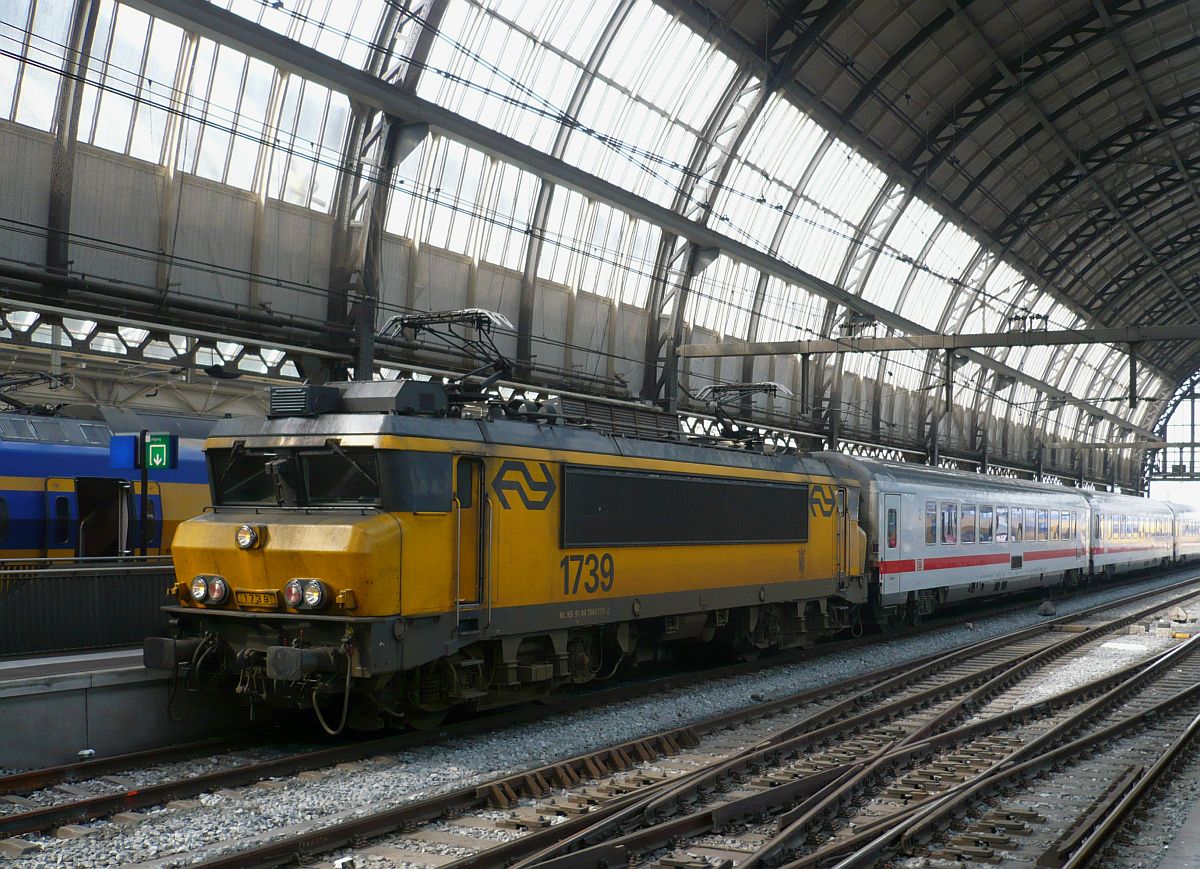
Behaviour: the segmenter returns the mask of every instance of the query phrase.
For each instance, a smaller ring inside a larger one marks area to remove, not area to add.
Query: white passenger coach
[[[1089,579],[1200,557],[1200,511],[1145,498],[1073,489],[1057,485],[908,464],[857,458],[829,452],[819,455],[831,468],[861,481],[870,564],[879,575],[877,607],[905,617],[927,613],[946,603],[1014,592],[1030,587],[1073,585]]]

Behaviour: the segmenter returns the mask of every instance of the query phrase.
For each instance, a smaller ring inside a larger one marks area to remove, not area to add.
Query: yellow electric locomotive
[[[633,406],[572,399],[502,404],[431,382],[406,380],[276,388],[266,420],[234,419],[219,421],[206,446],[214,507],[178,528],[174,543],[177,605],[169,607],[175,636],[147,639],[144,659],[150,668],[182,668],[198,683],[272,705],[312,706],[330,730],[405,722],[427,724],[455,705],[492,706],[535,697],[563,685],[606,677],[624,664],[661,658],[677,643],[717,643],[740,655],[807,643],[848,627],[868,597],[858,481],[834,477],[820,462],[803,456],[690,442],[680,435],[676,416]]]

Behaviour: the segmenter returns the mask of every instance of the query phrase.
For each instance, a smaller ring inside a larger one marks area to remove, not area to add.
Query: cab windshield
[[[390,512],[447,512],[451,510],[452,456],[445,452],[420,452],[362,447],[344,447],[332,440],[321,447],[248,447],[239,442],[231,448],[206,450],[214,506],[279,507],[379,507]]]
[[[263,506],[377,506],[381,504],[378,452],[370,448],[342,448],[334,443],[320,448],[248,448],[236,446],[230,449],[214,449],[207,452],[215,504],[220,505]]]

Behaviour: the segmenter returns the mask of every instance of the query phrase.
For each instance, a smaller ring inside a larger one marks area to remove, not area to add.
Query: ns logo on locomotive
[[[174,636],[146,639],[146,666],[176,671],[192,685],[275,706],[313,709],[327,729],[431,724],[455,706],[493,707],[538,697],[562,686],[606,678],[625,665],[660,659],[679,644],[711,644],[738,656],[803,645],[873,622],[910,619],[953,601],[1001,596],[1025,588],[1071,584],[1120,571],[1180,561],[1200,555],[1200,518],[1176,506],[1133,497],[823,453],[802,455],[685,439],[674,417],[642,407],[581,399],[501,404],[433,382],[393,381],[276,388],[268,418],[220,420],[205,445],[213,509],[178,526],[174,542],[177,602],[168,608]]]

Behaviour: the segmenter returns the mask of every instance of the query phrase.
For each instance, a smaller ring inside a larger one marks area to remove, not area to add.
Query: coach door
[[[456,463],[456,484],[454,501],[455,519],[456,553],[454,578],[456,599],[461,627],[469,627],[462,608],[480,605],[483,601],[485,560],[484,549],[486,513],[482,489],[483,464],[479,459],[460,457]],[[472,613],[471,619],[478,629],[478,616]]]
[[[902,568],[902,517],[901,510],[902,496],[897,494],[884,495],[884,506],[880,531],[882,539],[880,542],[882,554],[880,558],[882,573],[902,584],[904,579]]]

